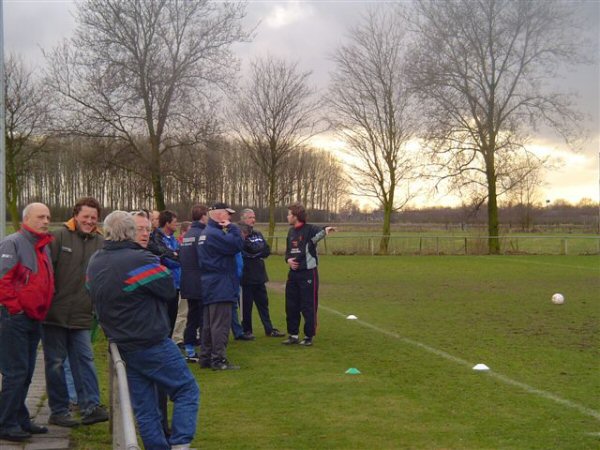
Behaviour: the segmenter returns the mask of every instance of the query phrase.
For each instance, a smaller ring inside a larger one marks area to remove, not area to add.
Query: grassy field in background
[[[223,373],[191,367],[202,389],[201,408],[194,448],[211,449],[597,449],[600,445],[600,260],[597,256],[359,257],[321,257],[319,331],[313,348],[283,347],[278,339],[264,337],[255,312],[255,342],[230,342],[228,357],[243,370]],[[285,330],[283,285],[286,273],[282,257],[269,258],[271,316],[276,327]],[[75,449],[110,449],[106,424],[74,430]],[[96,344],[98,366],[104,397],[108,386],[104,341]],[[567,302],[559,307],[549,301],[554,291],[564,293]],[[471,367],[479,362],[490,366],[491,372],[474,372]],[[346,375],[346,369],[360,369],[361,375]],[[359,317],[354,321],[344,318],[351,313]]]

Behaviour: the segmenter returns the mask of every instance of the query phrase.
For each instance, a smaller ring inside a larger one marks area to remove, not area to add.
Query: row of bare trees
[[[6,125],[9,154],[18,156],[9,178],[11,214],[16,212],[16,199],[40,195],[51,197],[60,205],[75,191],[98,192],[107,206],[130,207],[151,202],[159,209],[188,200],[222,199],[235,204],[265,205],[269,210],[269,233],[274,229],[276,207],[297,198],[314,208],[335,209],[343,198],[342,168],[333,157],[306,149],[309,139],[321,132],[332,129],[347,145],[346,159],[355,193],[375,198],[384,213],[380,253],[387,253],[391,216],[409,202],[424,181],[434,180],[469,197],[468,204],[487,205],[490,253],[498,253],[498,199],[536,175],[545,162],[527,149],[526,143],[533,130],[541,123],[571,140],[580,117],[570,104],[571,97],[547,88],[562,65],[585,62],[581,34],[577,32],[577,9],[559,0],[518,1],[510,0],[452,0],[445,2],[424,0],[373,7],[349,33],[347,40],[332,54],[335,67],[327,96],[319,99],[310,83],[310,72],[302,71],[298,62],[267,56],[254,61],[244,83],[234,83],[237,64],[230,51],[233,43],[249,40],[253,32],[242,28],[246,2],[88,0],[76,3],[77,28],[73,37],[47,54],[47,69],[36,93],[46,102],[34,108],[41,121]],[[46,158],[38,154],[48,136],[63,136]]]
[[[34,199],[46,203],[53,211],[68,214],[69,208],[81,197],[89,195],[96,197],[107,210],[121,209],[128,210],[153,207],[153,187],[150,175],[140,176],[107,160],[103,142],[78,137],[51,139],[29,164],[21,180],[23,187],[16,202],[21,205]],[[204,146],[173,150],[165,160],[164,174],[162,178],[165,205],[179,212],[183,217],[187,217],[192,205],[198,202],[209,204],[217,200],[223,200],[235,206],[253,207],[262,210],[268,209],[268,199],[264,194],[268,188],[269,181],[252,161],[245,149],[237,143],[219,139]],[[286,157],[284,166],[288,169],[284,172],[275,187],[275,198],[278,205],[287,205],[297,200],[303,201],[310,209],[330,211],[337,210],[346,190],[346,181],[340,163],[327,152],[309,148],[302,148]]]

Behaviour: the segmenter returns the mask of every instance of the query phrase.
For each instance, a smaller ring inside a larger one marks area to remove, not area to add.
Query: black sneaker
[[[186,355],[185,358],[186,362],[191,363],[198,363],[200,359],[198,354],[194,353],[193,355]]]
[[[286,340],[282,341],[282,344],[285,345],[292,345],[300,343],[298,337],[295,337],[290,335]]]
[[[280,332],[279,330],[274,328],[271,332],[266,334],[268,338],[269,337],[285,337],[285,333]]]
[[[234,365],[230,363],[226,360],[220,360],[222,361],[217,361],[212,363],[212,370],[216,371],[231,370],[239,370],[241,366]]]
[[[108,421],[109,419],[108,413],[104,407],[98,404],[90,413],[85,415],[81,420],[82,424],[87,425],[91,425],[97,423]]]
[[[16,431],[4,431],[0,432],[0,440],[6,440],[16,442],[21,442],[29,439],[33,436],[29,432],[21,430]]]
[[[63,415],[50,415],[48,422],[49,424],[69,428],[78,426],[80,423],[76,420],[69,414]]]
[[[301,341],[300,340],[299,345],[307,346],[311,346],[313,345],[311,337],[306,337]]]
[[[237,337],[235,337],[235,340],[251,341],[255,340],[255,336],[251,333],[245,333]]]
[[[31,421],[28,428],[24,428],[24,431],[33,434],[44,434],[48,433],[48,428],[44,426],[39,425]]]

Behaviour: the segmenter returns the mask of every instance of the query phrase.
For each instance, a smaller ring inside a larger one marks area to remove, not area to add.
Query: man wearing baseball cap
[[[212,205],[209,209],[209,219],[206,227],[199,238],[198,247],[199,259],[202,271],[201,280],[203,292],[203,309],[202,346],[199,363],[203,367],[210,367],[214,370],[229,370],[240,368],[229,363],[226,357],[226,350],[231,322],[232,305],[238,301],[239,291],[239,278],[237,274],[236,254],[241,252],[243,245],[243,240],[239,228],[230,221],[230,215],[236,212],[226,204],[220,202]]]

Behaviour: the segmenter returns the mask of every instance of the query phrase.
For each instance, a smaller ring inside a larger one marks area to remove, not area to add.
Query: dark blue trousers
[[[319,280],[317,268],[300,271],[289,270],[285,291],[287,331],[289,335],[298,335],[299,331],[301,316],[304,318],[304,333],[306,337],[312,337],[316,335],[317,325],[318,295]]]
[[[37,349],[41,336],[41,323],[31,319],[25,314],[10,315],[7,309],[0,305],[0,371],[2,375],[2,389],[0,393],[0,431],[6,432],[27,430],[30,426],[30,416],[25,401],[35,368]]]
[[[264,283],[262,284],[250,284],[242,286],[242,325],[245,333],[253,333],[252,317],[253,304],[256,304],[257,309],[266,334],[269,335],[273,330],[273,326],[270,318],[267,291]]]

